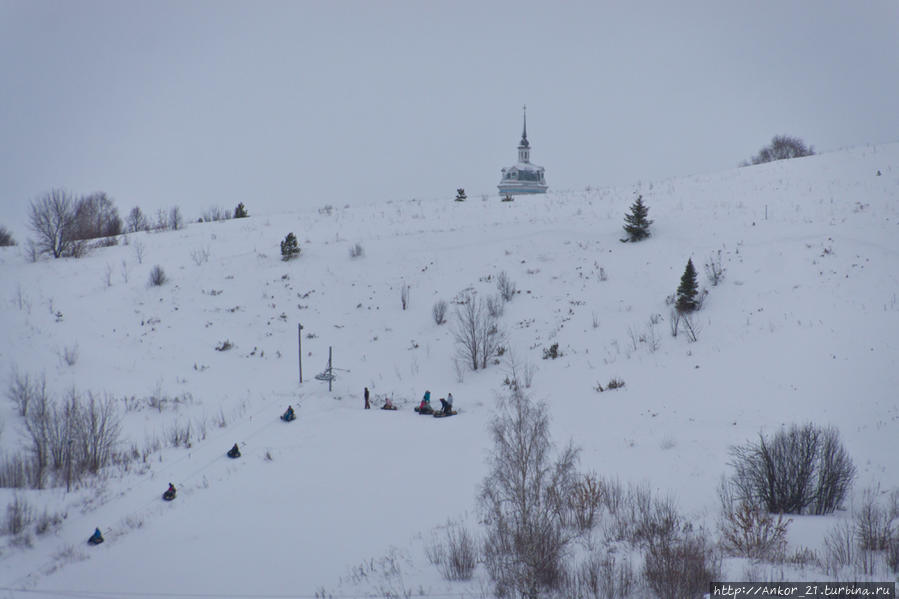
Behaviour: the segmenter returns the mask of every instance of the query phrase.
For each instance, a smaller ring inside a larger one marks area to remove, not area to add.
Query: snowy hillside
[[[853,495],[879,482],[884,491],[899,485],[899,143],[622,188],[559,192],[502,203],[498,198],[428,201],[400,201],[363,207],[326,197],[316,211],[260,215],[248,200],[249,219],[190,225],[176,232],[129,234],[126,244],[93,250],[87,257],[27,263],[20,248],[1,248],[0,375],[4,390],[17,374],[46,375],[49,391],[59,399],[69,390],[116,398],[121,407],[123,446],[148,457],[104,472],[73,492],[0,489],[0,507],[24,499],[38,512],[66,514],[57,529],[24,542],[0,536],[0,589],[79,590],[123,596],[311,596],[323,590],[341,596],[408,591],[432,597],[488,597],[489,581],[480,570],[472,582],[447,583],[424,555],[431,532],[451,518],[477,525],[476,498],[490,444],[487,426],[507,373],[508,355],[535,369],[530,394],[550,405],[554,440],[581,447],[581,469],[671,495],[690,518],[713,525],[718,508],[717,485],[728,470],[729,448],[794,422],[836,426],[858,470]],[[519,290],[500,318],[509,350],[499,363],[475,372],[455,364],[453,301],[466,289],[491,297],[504,270]],[[698,342],[670,334],[671,305],[666,304],[691,256],[709,293],[696,318]],[[650,239],[621,244],[623,218],[636,193],[642,194],[654,223]],[[0,445],[7,456],[28,448],[28,436],[11,401],[0,400]],[[793,518],[790,546],[819,547],[835,516]],[[435,399],[452,392],[461,415],[448,419],[421,418],[412,409],[427,388]],[[710,286],[701,266],[719,251],[726,274],[720,285]],[[280,260],[279,241],[296,232],[303,253],[290,263]],[[361,409],[366,385],[379,406],[386,395],[401,407],[397,412]],[[431,308],[439,300],[449,301],[448,323],[436,325]],[[334,387],[313,378],[326,367],[333,347]],[[171,447],[170,440],[190,424],[191,447]],[[298,383],[297,324],[302,324],[303,384]],[[171,480],[180,490],[176,501],[164,504],[159,496]],[[149,287],[149,272],[158,264],[169,282]],[[107,538],[98,548],[84,543],[96,526]],[[292,403],[298,420],[287,425],[277,418]],[[613,377],[625,381],[623,389],[598,392]],[[244,457],[229,461],[224,453],[237,441]],[[557,342],[561,357],[543,360],[544,351]],[[408,307],[400,305],[404,286],[408,286]],[[349,256],[357,242],[364,254]]]

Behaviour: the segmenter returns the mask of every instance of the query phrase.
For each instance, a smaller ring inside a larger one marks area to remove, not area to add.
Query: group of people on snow
[[[416,411],[422,414],[435,414],[433,407],[431,405],[431,393],[427,389]],[[446,398],[440,398],[441,410],[436,414],[441,415],[450,415],[454,414],[453,409],[453,398],[452,393],[448,393]]]
[[[456,414],[453,410],[453,398],[452,393],[448,393],[446,398],[440,398],[441,410],[437,412],[430,406],[431,396],[430,390],[426,390],[422,399],[415,411],[422,414],[449,415]],[[100,530],[96,528],[93,535],[88,539],[88,544],[95,545],[105,542]],[[162,498],[167,501],[173,500],[176,495],[176,490],[173,484],[169,483],[168,489],[163,493]],[[281,417],[286,423],[296,419],[294,408],[289,405],[287,409]],[[226,454],[230,458],[240,458],[241,453],[237,442]],[[364,409],[370,409],[371,405],[370,390],[365,386],[364,391]],[[398,410],[389,397],[385,397],[382,410]]]

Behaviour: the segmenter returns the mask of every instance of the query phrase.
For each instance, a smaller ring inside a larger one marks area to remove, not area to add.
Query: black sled
[[[176,491],[171,489],[170,490],[166,490],[162,495],[162,499],[166,501],[171,501],[175,499],[176,495]]]
[[[421,408],[420,406],[414,408],[414,411],[420,414],[421,415],[431,415],[435,413],[432,407],[428,406]]]
[[[291,411],[292,412],[286,412],[280,416],[280,419],[285,422],[291,422],[296,419],[296,417],[295,412]]]
[[[434,412],[433,417],[438,418],[453,416],[458,414],[458,412],[454,410],[448,411],[450,412],[440,411]]]
[[[235,443],[233,447],[227,452],[227,456],[230,458],[235,459],[241,457],[241,454],[237,444]]]
[[[91,537],[88,539],[87,543],[91,545],[98,545],[104,542],[104,538],[100,532],[99,528],[97,528]]]

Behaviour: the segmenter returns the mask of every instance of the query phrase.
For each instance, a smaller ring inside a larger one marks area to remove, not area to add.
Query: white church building
[[[532,194],[545,193],[548,187],[545,181],[544,167],[530,163],[530,145],[527,138],[526,121],[526,107],[523,107],[523,131],[521,140],[518,147],[518,161],[515,165],[501,169],[501,180],[498,186],[499,192],[501,196],[521,194]]]

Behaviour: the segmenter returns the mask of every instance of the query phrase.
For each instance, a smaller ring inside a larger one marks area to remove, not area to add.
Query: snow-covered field
[[[113,468],[82,488],[16,492],[37,510],[67,514],[57,531],[32,537],[30,548],[0,537],[0,587],[48,593],[5,592],[4,597],[72,596],[48,591],[90,591],[85,596],[309,597],[324,590],[340,597],[406,591],[433,597],[488,597],[486,575],[465,583],[446,583],[424,555],[432,531],[452,517],[476,526],[476,498],[490,444],[487,426],[507,373],[507,355],[484,371],[457,370],[451,301],[469,287],[482,296],[497,294],[495,276],[504,270],[520,290],[500,318],[514,359],[535,369],[530,394],[550,407],[554,439],[581,447],[581,468],[670,495],[692,520],[713,523],[718,511],[717,484],[728,471],[728,448],[792,423],[835,425],[858,469],[853,496],[878,482],[885,491],[899,485],[899,143],[621,188],[596,188],[500,202],[498,197],[359,205],[324,197],[316,210],[260,215],[248,200],[249,219],[190,225],[176,232],[129,234],[127,244],[93,250],[86,258],[26,262],[21,248],[0,248],[0,378],[5,389],[14,372],[44,375],[55,398],[70,389],[121,398],[123,446],[163,447],[127,469]],[[670,296],[691,256],[709,293],[697,316],[698,342],[669,334]],[[793,518],[789,543],[816,549],[840,514]],[[622,244],[622,223],[636,192],[642,194],[654,223],[650,239]],[[26,433],[11,401],[0,400],[0,445],[7,454],[27,447]],[[451,419],[422,418],[411,410],[427,388],[435,399],[452,392],[461,414]],[[719,249],[727,275],[718,287],[706,282],[702,267]],[[399,411],[362,410],[366,385],[376,397],[391,396]],[[280,259],[279,241],[296,232],[303,254],[288,263]],[[166,446],[173,431],[191,424],[191,448]],[[333,389],[313,377],[327,366],[331,347],[337,376]],[[431,307],[440,299],[451,303],[447,324],[435,325]],[[159,264],[170,280],[161,287],[148,287],[149,271]],[[302,324],[302,385],[298,380],[297,324]],[[170,480],[180,491],[174,503],[159,500]],[[107,539],[97,548],[84,544],[96,526]],[[613,376],[626,382],[624,389],[597,393]],[[288,425],[277,418],[292,403],[299,419]],[[542,352],[556,342],[563,356],[544,361]],[[244,457],[230,461],[224,453],[237,441]],[[13,501],[14,491],[1,489],[0,507]],[[351,259],[350,248],[358,242],[365,254]],[[401,308],[402,287],[408,286],[408,308]]]

